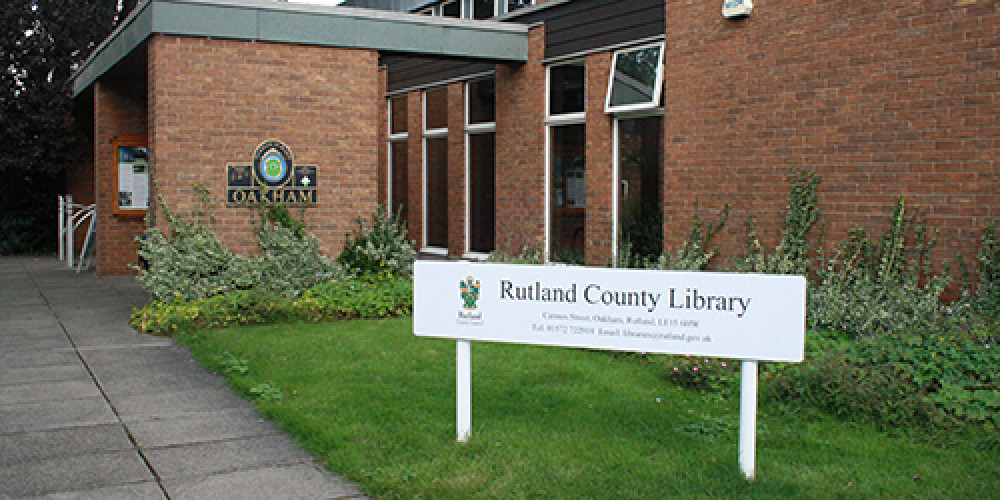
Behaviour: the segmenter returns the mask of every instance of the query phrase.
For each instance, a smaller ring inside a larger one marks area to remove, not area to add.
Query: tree
[[[0,12],[0,97],[0,173],[6,177],[0,185],[0,253],[38,250],[36,240],[10,232],[29,231],[39,234],[40,227],[54,227],[54,198],[60,187],[63,172],[77,160],[73,157],[85,143],[86,135],[73,119],[73,103],[70,94],[70,76],[110,31],[126,6],[122,2],[113,0],[6,0]],[[54,241],[54,230],[40,233],[53,235],[49,240]]]

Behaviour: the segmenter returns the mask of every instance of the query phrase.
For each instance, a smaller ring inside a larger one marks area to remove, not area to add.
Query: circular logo
[[[261,159],[261,174],[263,178],[269,182],[274,183],[281,182],[286,175],[288,170],[286,160],[276,152],[270,152]]]
[[[263,143],[258,147],[254,155],[253,168],[256,177],[261,184],[274,187],[283,186],[289,182],[293,168],[291,151],[281,141],[271,140]]]

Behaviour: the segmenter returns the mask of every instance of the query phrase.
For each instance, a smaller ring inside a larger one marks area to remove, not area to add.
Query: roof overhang
[[[418,54],[501,62],[526,62],[528,26],[492,21],[457,19],[336,6],[324,6],[260,0],[145,0],[99,45],[72,77],[72,92],[74,97],[78,95],[153,34],[161,34],[301,44]]]

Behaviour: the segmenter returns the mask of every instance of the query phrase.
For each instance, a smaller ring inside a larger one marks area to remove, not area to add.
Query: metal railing
[[[58,256],[60,260],[66,260],[68,268],[73,268],[75,260],[77,273],[82,269],[85,261],[89,262],[92,254],[95,234],[96,208],[95,204],[86,205],[74,203],[72,195],[58,195]],[[78,258],[74,260],[75,238],[76,230],[90,219],[85,239]]]

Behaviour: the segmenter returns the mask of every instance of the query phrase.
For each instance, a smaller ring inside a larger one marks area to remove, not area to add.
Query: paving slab
[[[260,417],[256,411],[250,408],[231,409],[130,422],[128,426],[137,444],[143,448],[159,448],[216,441],[280,434],[281,430],[275,424]]]
[[[121,418],[125,422],[207,412],[223,409],[234,408],[251,408],[250,403],[227,388],[205,388],[136,395],[116,398],[113,402]]]
[[[35,382],[16,385],[0,385],[0,407],[4,406],[49,401],[66,401],[78,399],[93,399],[102,397],[101,393],[89,377],[79,379],[45,382]]]
[[[34,367],[16,368],[3,367],[0,371],[0,388],[7,385],[17,385],[30,383],[84,380],[89,378],[89,374],[83,366],[74,356],[75,363],[63,365],[43,365]],[[0,360],[1,366],[4,360]]]
[[[35,500],[160,500],[167,500],[159,486],[155,482],[148,481],[135,484],[126,484],[90,490],[62,492],[30,497]]]
[[[282,435],[268,435],[248,438],[202,443],[145,450],[145,456],[161,479],[172,479],[193,477],[273,466],[288,465],[312,462],[314,458],[303,450],[295,446],[289,437]]]
[[[12,353],[12,352],[0,351],[0,374],[4,374],[8,370],[27,368],[39,368],[53,366],[81,366],[79,356],[71,349],[61,349],[55,350]]]
[[[0,434],[0,466],[27,463],[77,455],[132,450],[134,446],[119,423],[65,428],[47,430]]]
[[[38,430],[117,423],[117,419],[103,398],[90,398],[65,401],[47,401],[31,403],[22,403],[11,405],[0,405],[0,434]]]
[[[133,450],[126,451],[70,456],[4,466],[0,466],[0,498],[7,496],[17,497],[46,494],[77,489],[88,489],[154,480],[153,476],[140,458]]]
[[[266,498],[270,500],[357,499],[367,498],[357,487],[345,481],[335,478],[331,478],[329,473],[312,464],[295,464],[297,465],[271,467],[177,480],[166,480],[164,484],[173,500],[241,500],[252,498]]]

